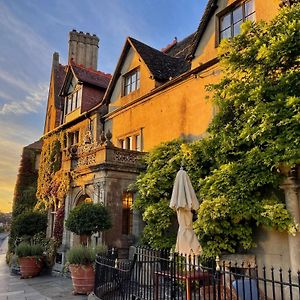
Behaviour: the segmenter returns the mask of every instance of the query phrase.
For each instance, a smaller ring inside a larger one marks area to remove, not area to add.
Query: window
[[[232,38],[240,33],[240,27],[242,23],[248,20],[255,21],[255,9],[254,0],[250,0],[240,3],[232,8],[230,6],[223,12],[219,15],[219,42],[225,38]]]
[[[69,146],[77,145],[79,142],[79,130],[72,132],[68,134],[69,142]]]
[[[139,151],[143,151],[143,133],[141,128],[139,131],[132,133],[131,134],[131,135],[124,137],[120,137],[122,138],[118,139],[118,144],[120,148],[130,150]]]
[[[140,70],[138,69],[136,69],[132,71],[124,76],[124,96],[125,96],[138,89],[139,89],[140,85]]]
[[[138,151],[142,151],[142,145],[141,138],[141,134],[137,135],[135,137],[135,150]]]
[[[133,198],[133,194],[130,192],[124,192],[122,196],[122,234],[124,234],[128,235],[132,233],[133,217],[132,209]]]
[[[65,98],[65,115],[70,113],[81,106],[81,103],[82,93],[81,89],[80,89],[69,95]]]

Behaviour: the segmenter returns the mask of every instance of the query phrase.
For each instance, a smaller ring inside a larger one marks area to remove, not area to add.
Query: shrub
[[[74,233],[78,235],[84,235],[91,236],[91,234],[111,228],[111,220],[110,215],[106,207],[101,204],[87,203],[82,203],[74,208],[70,213],[65,223],[67,229]]]
[[[29,243],[23,242],[16,247],[16,253],[18,257],[37,256],[42,256],[43,252],[43,248],[41,245],[37,244],[30,245]]]
[[[96,250],[90,247],[85,247],[81,245],[71,248],[67,253],[67,262],[70,264],[77,264],[88,265],[94,263],[96,256]]]
[[[14,235],[18,237],[26,236],[33,236],[38,233],[46,231],[47,225],[47,218],[46,213],[37,211],[29,211],[21,214],[13,221]]]
[[[99,255],[103,255],[103,256],[107,255],[108,251],[108,247],[106,245],[102,244],[98,244],[94,249],[96,254]]]

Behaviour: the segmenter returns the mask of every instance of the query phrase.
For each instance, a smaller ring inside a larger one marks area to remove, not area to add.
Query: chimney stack
[[[99,39],[95,34],[91,35],[88,33],[83,33],[82,31],[78,32],[76,30],[72,30],[69,34],[69,50],[68,59],[69,63],[72,59],[76,64],[81,64],[85,67],[90,67],[95,70],[97,70],[98,57]]]
[[[52,65],[53,67],[57,67],[59,64],[59,53],[58,52],[54,52],[53,54]]]

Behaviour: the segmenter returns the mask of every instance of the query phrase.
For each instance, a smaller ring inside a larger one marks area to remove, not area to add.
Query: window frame
[[[65,116],[71,113],[77,109],[81,107],[82,89],[83,88],[78,88],[71,93],[66,96],[65,95],[64,110],[64,114]]]
[[[131,70],[125,74],[123,76],[122,83],[123,81],[122,88],[122,96],[126,96],[140,89],[140,68],[138,67]],[[129,77],[130,79],[130,83],[128,84],[127,85],[126,81]],[[134,81],[132,81],[132,79],[135,74],[136,76],[136,80]],[[127,91],[127,87],[130,87],[130,91]],[[134,89],[132,89],[133,83],[134,85]]]
[[[230,28],[231,30],[230,37],[228,38],[232,38],[236,36],[233,31],[234,25],[241,21],[242,21],[243,24],[245,22],[247,17],[251,15],[255,15],[256,14],[255,5],[255,0],[237,0],[216,14],[216,40],[215,47],[218,47],[221,41],[222,41],[221,36],[221,32],[225,31],[221,29],[221,18],[226,16],[226,15],[230,14],[230,26],[226,29]],[[234,23],[233,18],[233,13],[240,5],[242,8],[242,19]],[[248,15],[246,17],[245,12],[245,3],[253,1],[254,7],[254,11]]]
[[[133,230],[133,216],[132,205],[134,200],[134,196],[132,192],[123,192],[122,195],[122,234],[125,235],[131,235]]]

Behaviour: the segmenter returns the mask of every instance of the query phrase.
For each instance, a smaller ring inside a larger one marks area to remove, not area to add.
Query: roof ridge
[[[134,38],[130,37],[128,37],[129,39],[134,40],[134,41],[139,43],[149,48],[154,51],[158,54],[165,57],[166,58],[168,58],[172,60],[183,60],[182,58],[176,57],[171,56],[153,47],[149,46],[149,45],[142,42]]]
[[[177,37],[175,37],[172,42],[165,47],[161,49],[161,52],[165,53],[169,50],[175,45],[177,44]]]
[[[81,64],[79,64],[75,63],[72,59],[71,62],[71,66],[73,66],[78,67],[87,71],[91,73],[96,73],[97,75],[101,75],[107,77],[107,78],[111,78],[113,76],[109,73],[106,73],[100,70],[95,70],[91,67],[86,67]]]

